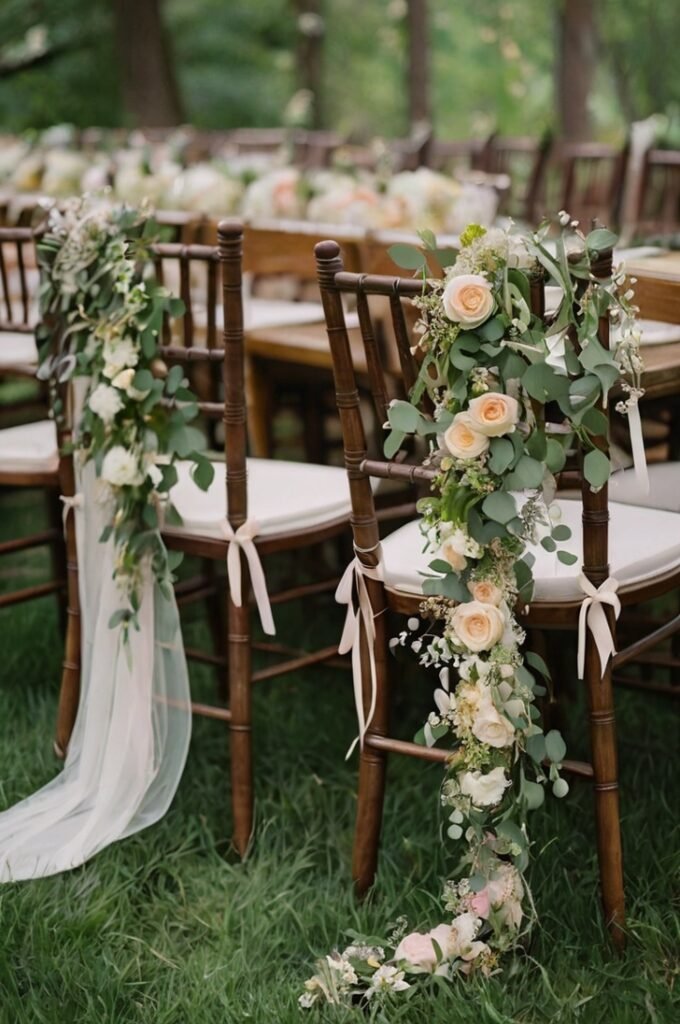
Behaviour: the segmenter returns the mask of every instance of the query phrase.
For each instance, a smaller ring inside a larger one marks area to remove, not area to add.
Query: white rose
[[[444,434],[444,442],[450,454],[456,458],[467,460],[475,458],[487,451],[490,443],[489,437],[474,428],[470,415],[466,412],[460,412],[455,416],[453,421]]]
[[[452,618],[452,625],[457,637],[465,647],[474,652],[489,650],[502,639],[505,628],[505,619],[499,608],[473,600],[459,605],[455,608]]]
[[[506,863],[500,863],[498,868],[492,875],[487,884],[487,890],[491,905],[502,920],[516,928],[520,925],[523,916],[522,899],[525,892],[520,874],[512,864]]]
[[[445,287],[442,297],[445,314],[451,321],[458,323],[463,327],[473,328],[480,325],[489,318],[495,307],[495,302],[489,281],[483,276],[478,274],[464,274],[451,279]]]
[[[88,407],[108,425],[123,407],[123,402],[120,395],[116,389],[104,384],[99,384],[93,391],[88,400]]]
[[[101,478],[114,486],[133,486],[141,484],[144,478],[144,474],[140,469],[138,459],[133,453],[118,445],[110,449],[104,457],[101,470]]]
[[[503,767],[496,767],[486,774],[479,771],[469,771],[462,774],[459,780],[460,788],[462,794],[470,797],[474,806],[479,807],[495,806],[502,800],[505,789],[512,784],[507,778]]]
[[[498,392],[487,392],[470,401],[468,411],[471,428],[477,432],[489,437],[500,436],[514,431],[519,417],[519,403],[514,397]]]
[[[495,748],[503,748],[511,745],[515,737],[515,729],[511,722],[499,712],[491,700],[482,704],[472,722],[472,731],[479,741]]]
[[[118,370],[136,366],[139,360],[139,352],[138,348],[133,340],[129,338],[121,338],[105,342],[103,348],[103,357],[106,363],[112,368],[117,367]],[[113,374],[105,374],[108,376],[115,375],[115,370]]]

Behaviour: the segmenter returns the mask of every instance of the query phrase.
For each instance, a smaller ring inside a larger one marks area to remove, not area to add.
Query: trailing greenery
[[[263,685],[255,691],[257,819],[254,848],[243,865],[229,851],[228,741],[223,725],[197,718],[186,773],[169,814],[159,825],[104,851],[83,868],[61,876],[0,888],[0,1024],[230,1024],[299,1024],[298,985],[312,955],[338,940],[338,923],[370,935],[403,912],[414,925],[431,917],[437,885],[447,869],[438,836],[436,788],[441,769],[397,757],[390,764],[378,885],[372,899],[359,906],[351,894],[350,873],[356,767],[343,758],[356,726],[348,676],[326,667]],[[673,809],[679,768],[676,726],[665,699],[621,691],[617,692],[624,847],[630,933],[628,951],[619,959],[608,949],[596,894],[597,874],[590,786],[575,784],[568,801],[550,801],[532,830],[539,849],[532,880],[540,917],[529,947],[515,955],[499,978],[477,978],[419,997],[372,1020],[405,1024],[676,1024],[680,934],[677,915],[678,821]],[[3,664],[0,674],[0,800],[3,807],[34,791],[59,769],[50,749],[62,652],[53,598],[0,611]],[[44,522],[37,495],[15,491],[1,494],[0,540]],[[330,603],[310,620],[306,612],[281,609],[281,624],[312,644],[312,631],[323,630],[330,643],[338,634],[342,615]],[[430,687],[402,677],[395,720],[407,738],[430,703]],[[588,746],[582,695],[569,685],[563,697],[565,737],[573,757],[583,756]],[[49,568],[46,555],[36,552],[2,559],[0,588],[40,580]],[[192,684],[198,700],[214,697],[214,675],[192,665]],[[358,1024],[372,1017],[357,1011],[329,1008],[322,1019],[337,1024]],[[187,642],[207,642],[199,608],[187,615]],[[572,679],[573,650],[564,655]]]

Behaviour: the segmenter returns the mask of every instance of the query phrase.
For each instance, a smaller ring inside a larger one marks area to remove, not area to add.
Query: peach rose
[[[470,602],[461,604],[456,607],[452,617],[452,624],[455,632],[461,643],[471,651],[476,652],[488,650],[501,640],[505,630],[505,619],[501,611],[495,606],[474,600]]]
[[[449,563],[454,571],[460,573],[467,567],[467,560],[465,556],[457,550],[451,541],[445,541],[442,545],[438,553],[440,557]]]
[[[432,940],[433,936],[444,953],[443,947],[439,941],[438,929],[433,929],[432,933],[424,933],[414,932],[405,936],[396,948],[394,956],[394,961],[407,961],[411,968],[418,972],[433,972],[437,965],[437,954]],[[449,933],[451,928],[446,928]]]
[[[461,412],[456,415],[453,421],[444,434],[444,442],[451,455],[458,459],[469,460],[475,458],[487,451],[490,443],[489,438],[475,429],[472,425],[468,412]]]
[[[468,583],[468,588],[474,600],[481,603],[498,606],[503,599],[503,592],[499,587],[489,581],[481,580]]]
[[[470,401],[468,411],[470,418],[470,425],[475,431],[490,437],[500,436],[514,431],[519,415],[519,404],[516,399],[508,395],[496,392],[488,392]]]
[[[444,290],[442,297],[445,315],[452,321],[459,324],[463,327],[472,328],[480,325],[489,318],[495,307],[495,302],[489,281],[483,275],[473,274],[455,276],[449,281]]]

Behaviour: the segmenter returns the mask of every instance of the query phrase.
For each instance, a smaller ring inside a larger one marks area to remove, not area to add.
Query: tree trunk
[[[117,57],[120,68],[121,89],[126,114],[140,127],[170,127],[182,122],[182,111],[170,48],[163,23],[161,10],[162,0],[112,0]]]
[[[309,126],[315,129],[322,128],[324,121],[322,87],[323,65],[323,47],[325,28],[322,10],[322,0],[294,0],[294,7],[297,18],[297,27],[296,62],[298,87],[309,91],[311,98],[309,118]]]
[[[596,70],[596,52],[597,48],[595,11],[596,5],[592,0],[562,0],[557,16],[556,102],[561,136],[569,140],[586,140],[590,133],[590,121],[587,103]]]
[[[429,50],[428,27],[428,7],[427,0],[408,0],[407,12],[408,52],[408,73],[409,123],[411,132],[416,128],[430,122],[431,118],[429,87]]]

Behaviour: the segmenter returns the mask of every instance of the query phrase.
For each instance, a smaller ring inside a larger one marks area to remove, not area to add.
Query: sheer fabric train
[[[115,551],[112,539],[102,544],[99,539],[110,516],[110,508],[98,501],[98,489],[93,462],[88,464],[77,475],[82,501],[68,513],[76,516],[82,632],[82,691],[76,723],[63,769],[53,781],[0,815],[0,881],[8,882],[52,875],[79,866],[109,844],[153,824],[167,812],[181,777],[190,740],[191,722],[189,684],[176,603],[162,596],[149,569],[143,588],[138,631],[130,629],[128,649],[123,645],[121,628],[109,628],[109,618],[123,604],[114,576]]]

